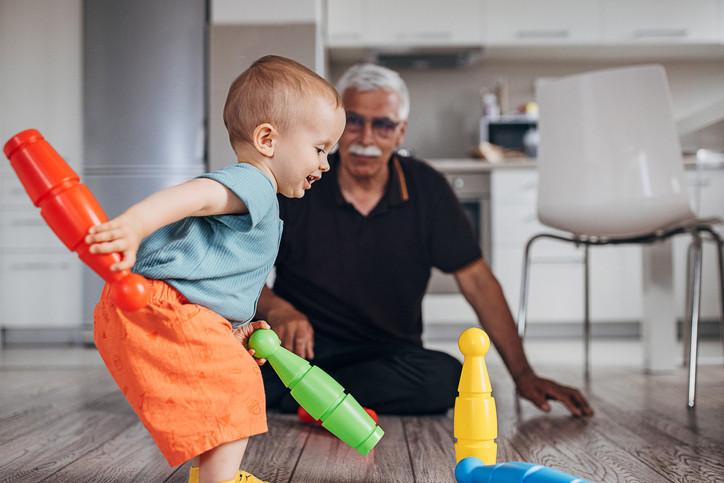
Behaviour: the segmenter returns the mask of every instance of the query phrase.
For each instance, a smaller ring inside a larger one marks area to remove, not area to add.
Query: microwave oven
[[[537,119],[524,114],[518,115],[504,115],[495,120],[483,117],[480,123],[480,142],[486,141],[494,145],[500,146],[507,149],[525,152],[530,157],[534,157],[537,153]]]

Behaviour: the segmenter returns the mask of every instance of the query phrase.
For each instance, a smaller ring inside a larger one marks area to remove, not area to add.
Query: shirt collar
[[[409,200],[409,192],[407,186],[407,181],[401,164],[396,153],[393,154],[388,162],[389,176],[387,186],[384,194],[374,211],[389,205],[396,206]],[[339,167],[339,151],[329,156],[330,169],[333,180],[335,201],[339,206],[347,204],[341,192],[336,174]]]

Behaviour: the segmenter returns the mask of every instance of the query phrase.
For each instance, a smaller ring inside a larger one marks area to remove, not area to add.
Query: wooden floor
[[[585,390],[598,414],[587,420],[571,418],[558,404],[548,416],[524,402],[517,405],[508,375],[499,365],[490,367],[499,420],[498,461],[524,461],[550,466],[594,482],[724,482],[724,368],[720,365],[700,366],[698,404],[695,411],[685,409],[686,372],[682,369],[668,375],[646,375],[636,367],[594,367],[592,382]],[[90,354],[85,356],[92,363],[62,364],[51,354],[39,349],[33,353],[35,365],[0,364],[0,482],[187,482],[188,465],[169,468],[104,368]],[[269,414],[269,433],[252,438],[241,467],[269,482],[454,482],[453,415],[430,417],[379,417],[386,435],[369,455],[362,457],[318,426],[300,423],[294,415]],[[584,388],[578,368],[538,367],[539,372]]]

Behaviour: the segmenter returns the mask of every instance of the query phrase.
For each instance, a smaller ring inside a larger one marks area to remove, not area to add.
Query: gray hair
[[[353,65],[345,72],[337,83],[336,87],[338,92],[343,96],[345,91],[350,88],[355,88],[363,92],[367,91],[388,90],[397,93],[401,101],[399,112],[400,120],[403,121],[408,119],[410,108],[409,92],[404,81],[397,72],[381,66],[369,63]]]

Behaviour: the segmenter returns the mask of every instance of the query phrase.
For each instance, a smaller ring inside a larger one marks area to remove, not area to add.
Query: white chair
[[[538,198],[538,217],[541,223],[567,233],[543,233],[530,238],[524,256],[517,330],[522,338],[525,333],[531,249],[535,241],[545,238],[564,241],[583,247],[584,279],[584,338],[585,378],[590,377],[589,252],[589,247],[608,244],[653,243],[681,233],[688,233],[691,237],[687,270],[687,316],[692,324],[689,363],[688,407],[694,408],[702,257],[701,240],[713,240],[717,245],[722,321],[724,330],[724,257],[722,239],[712,227],[719,219],[698,220],[691,210],[687,194],[682,154],[673,117],[671,98],[665,71],[660,65],[646,65],[589,72],[543,83],[538,86],[540,144],[538,153],[539,175]]]

